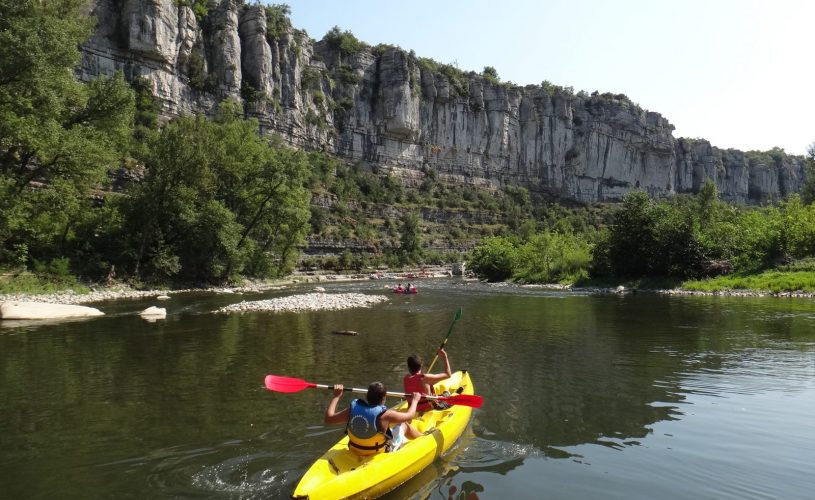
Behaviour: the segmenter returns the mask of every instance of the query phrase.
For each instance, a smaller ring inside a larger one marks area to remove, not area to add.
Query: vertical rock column
[[[210,11],[210,20],[212,27],[209,39],[211,50],[210,62],[211,62],[210,72],[216,76],[218,89],[224,93],[239,95],[242,80],[241,59],[241,43],[238,31],[238,8],[234,0],[224,0],[216,9]]]
[[[405,52],[399,49],[389,49],[383,53],[380,62],[380,79],[383,92],[381,108],[384,114],[384,127],[386,135],[399,139],[411,140],[417,137],[419,128],[419,103],[421,94],[419,69],[410,68]]]
[[[246,7],[241,14],[239,31],[241,44],[241,63],[242,75],[246,82],[256,91],[263,92],[270,98],[273,94],[273,79],[272,56],[271,48],[266,39],[267,34],[266,15],[262,5]]]
[[[193,10],[189,7],[184,6],[179,8],[178,15],[178,29],[176,70],[183,75],[190,76],[190,68],[191,62],[194,58],[200,66],[200,70],[206,73],[207,69],[206,58],[198,24]]]
[[[156,60],[168,68],[172,69],[176,61],[177,47],[176,43],[178,28],[178,8],[173,0],[126,0],[122,10],[123,23],[127,30],[127,46],[130,51],[148,59]]]

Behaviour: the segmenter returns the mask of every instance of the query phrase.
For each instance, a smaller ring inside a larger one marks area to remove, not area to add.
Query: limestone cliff
[[[673,126],[658,113],[645,111],[622,95],[573,93],[554,87],[508,85],[480,75],[442,66],[395,47],[349,48],[328,37],[317,43],[291,26],[270,25],[266,9],[237,0],[210,0],[207,15],[197,17],[190,7],[178,6],[175,0],[95,0],[93,14],[99,18],[96,35],[85,45],[80,77],[87,80],[122,69],[127,78],[143,77],[149,80],[166,116],[210,112],[223,98],[243,99],[248,113],[259,120],[264,132],[278,134],[293,146],[330,151],[350,161],[364,162],[381,171],[418,172],[434,169],[447,181],[497,186],[515,184],[556,197],[586,202],[619,200],[628,190],[641,189],[658,198],[698,190],[707,178],[715,181],[723,198],[743,202],[774,199],[799,190],[804,180],[804,159],[779,153],[753,154],[715,148],[706,141],[673,138]]]

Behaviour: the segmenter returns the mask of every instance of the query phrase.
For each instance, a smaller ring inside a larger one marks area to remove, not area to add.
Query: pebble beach
[[[213,312],[221,313],[268,311],[275,312],[292,312],[347,309],[351,308],[368,307],[389,300],[387,295],[372,295],[356,293],[340,293],[336,294],[320,293],[309,293],[258,301],[245,301],[220,308]]]

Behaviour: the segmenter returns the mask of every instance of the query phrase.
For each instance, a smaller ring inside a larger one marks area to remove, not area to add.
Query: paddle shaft
[[[387,396],[403,398],[410,399],[413,395],[408,393],[392,392],[389,391],[385,393]],[[351,392],[363,394],[367,394],[368,390],[360,388],[354,388],[344,387],[342,392]],[[318,384],[310,384],[313,388],[329,389],[333,390],[333,386],[325,384]],[[441,396],[423,395],[422,397],[426,399],[450,399],[446,396]]]
[[[462,311],[460,307],[457,311],[453,321],[450,326],[448,332],[440,346],[439,349],[443,349],[445,346],[453,330],[455,324],[461,316]],[[436,354],[433,359],[431,363],[425,372],[426,373],[430,373],[439,356],[440,355]]]
[[[300,379],[269,374],[264,378],[264,386],[271,391],[286,393],[295,393],[312,388],[316,388],[333,390],[334,385],[320,384],[310,382]],[[476,395],[457,394],[453,395],[441,395],[437,396],[429,395],[423,395],[424,399],[429,399],[443,401],[453,405],[457,405],[468,406],[474,408],[480,408],[483,403],[483,398]],[[413,394],[393,392],[388,392],[384,394],[395,397],[408,399],[412,398]],[[343,391],[362,393],[368,393],[367,389],[349,388],[343,386]]]

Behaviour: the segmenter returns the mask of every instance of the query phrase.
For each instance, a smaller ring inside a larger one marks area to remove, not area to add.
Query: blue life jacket
[[[370,405],[362,399],[354,399],[351,403],[348,423],[346,429],[349,439],[349,445],[353,451],[359,455],[371,455],[384,452],[389,439],[387,435],[379,430],[379,418],[388,408],[384,405]]]

